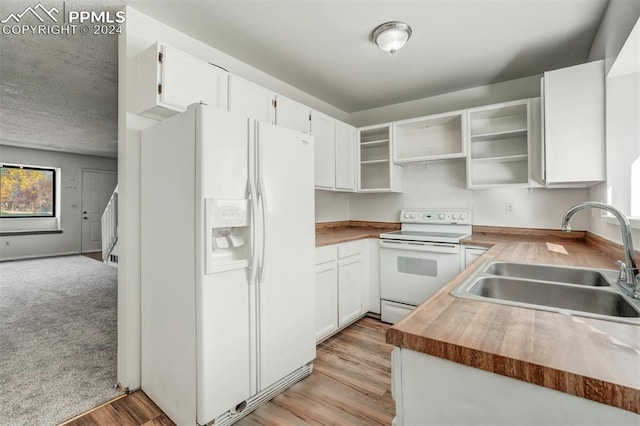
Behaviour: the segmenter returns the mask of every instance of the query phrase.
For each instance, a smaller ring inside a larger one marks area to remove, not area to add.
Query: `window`
[[[55,169],[12,165],[0,165],[0,218],[51,218],[56,216],[56,204],[55,195],[56,173]]]

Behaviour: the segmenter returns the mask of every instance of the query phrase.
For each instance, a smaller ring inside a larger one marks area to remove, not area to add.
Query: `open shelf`
[[[375,164],[388,163],[389,161],[389,159],[381,159],[379,160],[369,160],[361,161],[360,164],[365,165]]]
[[[480,188],[515,185],[520,186],[527,185],[529,181],[529,140],[530,136],[529,111],[529,100],[523,100],[470,109],[468,114],[469,124],[468,128],[469,154],[467,165],[468,188]]]
[[[434,115],[399,121],[394,123],[394,144],[393,161],[397,163],[424,162],[454,158],[465,157],[465,145],[463,141],[463,129],[465,121],[464,111],[456,111],[442,114]]]
[[[527,133],[527,128],[523,129],[519,129],[503,131],[487,133],[475,135],[471,135],[471,141],[473,142],[488,141],[499,140],[507,138],[511,138],[526,137]]]
[[[401,177],[399,167],[390,162],[392,145],[391,136],[391,124],[384,124],[365,127],[359,129],[359,191],[368,192],[380,192],[399,191],[400,187]]]
[[[493,157],[475,158],[471,160],[475,163],[493,163],[504,162],[523,161],[527,161],[529,155],[525,154],[517,155],[499,156]]]
[[[366,148],[383,145],[388,145],[389,141],[389,139],[382,139],[380,140],[375,140],[371,141],[363,142],[360,143],[361,147]]]

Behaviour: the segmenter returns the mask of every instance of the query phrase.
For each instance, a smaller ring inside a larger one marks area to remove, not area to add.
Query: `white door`
[[[264,389],[315,358],[315,332],[314,291],[315,247],[313,155],[313,137],[280,127],[258,122],[257,133],[259,199],[264,218],[262,259],[258,283],[259,325],[259,390]]]
[[[337,305],[338,301],[338,276],[337,261],[321,264],[316,266],[315,274],[316,296],[316,342],[329,335],[338,328],[338,309]]]
[[[341,327],[358,317],[362,312],[363,305],[362,296],[363,277],[364,271],[362,259],[361,255],[356,255],[338,261],[338,326]]]
[[[310,108],[304,105],[287,98],[277,94],[276,101],[276,120],[274,124],[304,133],[310,133]]]
[[[163,103],[179,108],[183,110],[192,103],[203,101],[212,107],[227,110],[228,84],[228,73],[206,62],[168,46],[162,46],[163,57],[162,62],[162,86],[160,96]]]
[[[275,120],[275,110],[274,106],[275,94],[268,90],[236,76],[230,74],[229,79],[229,111],[257,120],[261,122],[274,124]]]
[[[314,137],[315,149],[314,163],[315,165],[315,186],[319,188],[332,189],[335,187],[335,119],[312,110],[312,118],[311,129]]]
[[[335,182],[336,189],[352,191],[356,190],[356,128],[345,123],[336,121],[335,126]]]
[[[81,240],[81,250],[83,253],[87,252],[100,251],[102,248],[101,227],[101,218],[105,208],[117,183],[117,172],[82,171],[82,217]]]

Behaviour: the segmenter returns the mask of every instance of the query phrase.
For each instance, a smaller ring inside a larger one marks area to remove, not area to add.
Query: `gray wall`
[[[3,145],[0,140],[0,158],[3,163],[43,166],[61,169],[60,190],[60,227],[63,232],[59,234],[31,235],[21,235],[0,237],[0,261],[5,260],[77,253],[81,253],[81,228],[82,224],[81,209],[81,170],[92,170],[117,171],[117,159],[32,149]],[[0,231],[5,228],[0,218]]]
[[[611,0],[591,48],[589,60],[605,59],[605,73],[610,70],[635,23],[640,18],[640,0]],[[599,215],[595,216],[590,215],[589,230],[610,240],[620,243],[621,239],[620,227],[616,224],[608,222]],[[607,188],[610,183],[608,181],[589,188],[589,199],[595,201],[607,201]],[[607,117],[607,137],[613,135],[611,117]],[[616,148],[612,146],[618,142],[607,138],[606,142],[608,152]],[[635,241],[640,241],[640,229],[633,229],[633,237]],[[607,170],[607,179],[611,178],[615,170]],[[632,132],[634,123],[629,123]],[[612,88],[607,84],[608,90]],[[607,99],[611,98],[608,93]]]

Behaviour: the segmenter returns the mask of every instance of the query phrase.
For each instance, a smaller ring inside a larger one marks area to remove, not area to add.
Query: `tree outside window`
[[[0,218],[50,217],[55,217],[55,170],[31,167],[2,165],[0,169]]]

